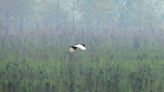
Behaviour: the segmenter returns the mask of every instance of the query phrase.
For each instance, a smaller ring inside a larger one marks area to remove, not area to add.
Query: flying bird
[[[86,48],[84,44],[75,44],[77,45],[70,46],[69,51],[69,52],[73,53],[71,52],[74,52],[77,48],[81,50],[86,50]]]

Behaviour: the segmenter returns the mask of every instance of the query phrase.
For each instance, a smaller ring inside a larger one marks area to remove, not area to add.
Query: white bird
[[[77,48],[81,50],[86,50],[86,48],[84,44],[75,44],[77,45],[70,46],[69,51],[69,52],[73,53],[71,52],[74,52]]]

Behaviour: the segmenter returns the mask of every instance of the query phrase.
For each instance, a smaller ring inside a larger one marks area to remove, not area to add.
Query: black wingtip
[[[82,43],[81,45],[85,47],[84,43],[83,45]]]
[[[72,47],[74,49],[78,48],[74,46],[69,46]]]

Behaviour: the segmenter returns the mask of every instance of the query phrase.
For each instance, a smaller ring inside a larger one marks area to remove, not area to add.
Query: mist
[[[164,92],[164,75],[163,73],[164,67],[164,1],[162,0],[87,0],[1,0],[0,3],[0,91],[5,92],[84,92]],[[82,51],[78,50],[74,53],[68,53],[69,47],[77,43],[85,44],[87,49],[86,51]]]

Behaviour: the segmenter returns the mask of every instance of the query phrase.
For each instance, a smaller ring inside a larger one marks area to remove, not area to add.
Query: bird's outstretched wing
[[[82,50],[86,50],[86,47],[80,44],[75,45],[73,46],[76,47]]]

